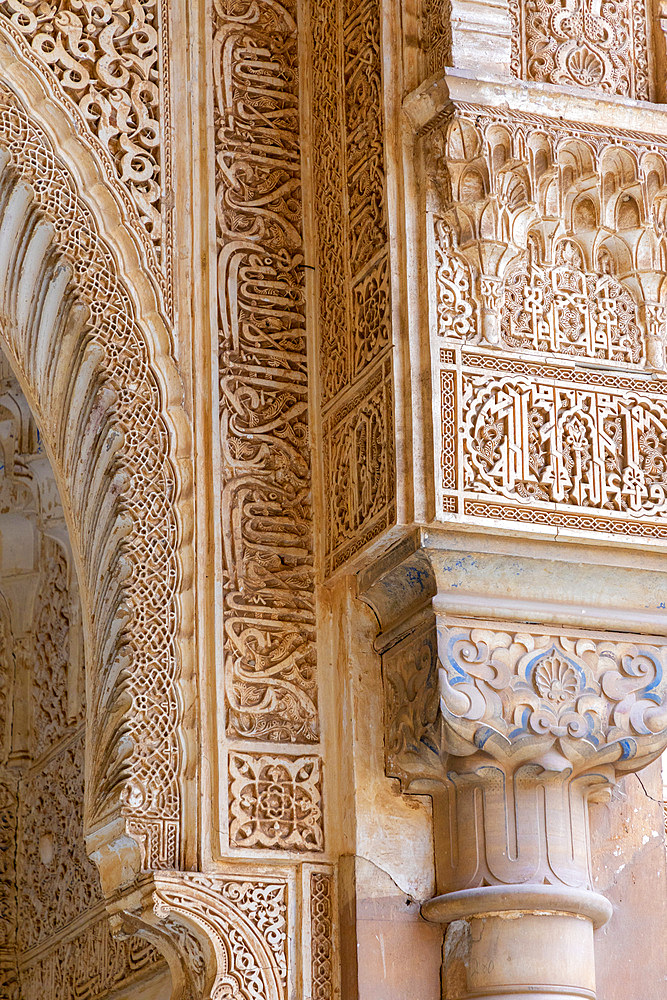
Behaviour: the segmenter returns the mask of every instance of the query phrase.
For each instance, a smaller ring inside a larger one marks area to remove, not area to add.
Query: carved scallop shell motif
[[[535,665],[533,673],[533,683],[540,697],[558,705],[574,699],[581,688],[581,680],[573,666],[553,648]]]
[[[575,82],[584,87],[595,86],[603,80],[605,75],[605,64],[598,54],[586,44],[581,44],[570,54],[567,60],[567,67]]]

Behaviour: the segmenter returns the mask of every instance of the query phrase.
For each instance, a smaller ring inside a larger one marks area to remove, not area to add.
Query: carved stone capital
[[[466,622],[438,621],[440,712],[443,720],[441,750],[448,755],[446,789],[439,825],[451,831],[451,836],[438,838],[439,881],[446,891],[496,884],[543,883],[589,888],[588,803],[605,795],[619,776],[642,768],[659,756],[667,744],[667,687],[664,676],[667,646],[641,637],[610,638],[601,634]]]
[[[172,1000],[283,1000],[287,994],[287,883],[279,878],[208,875],[198,873],[162,872],[145,879],[140,887],[109,904],[112,926],[117,935],[139,934],[157,946],[167,959],[172,977]]]

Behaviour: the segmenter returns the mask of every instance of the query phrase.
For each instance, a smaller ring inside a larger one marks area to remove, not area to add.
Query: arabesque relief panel
[[[213,45],[215,95],[219,412],[222,467],[222,529],[225,698],[225,736],[230,743],[224,783],[229,846],[246,850],[322,851],[323,843],[320,737],[316,669],[314,555],[303,222],[299,24],[297,3],[237,3],[216,0]],[[305,756],[286,755],[282,749],[301,745],[315,752]],[[257,753],[250,748],[259,741],[263,748]]]
[[[173,310],[172,263],[172,187],[169,49],[169,14],[167,5],[156,0],[103,0],[95,4],[84,4],[71,0],[62,0],[46,5],[36,0],[4,0],[0,5],[0,32],[12,39],[28,62],[37,68],[68,114],[81,124],[124,200],[127,217],[141,243],[148,263],[163,289],[169,315]]]
[[[442,513],[602,530],[629,535],[663,535],[667,500],[667,380],[664,373],[667,302],[664,206],[667,193],[667,144],[651,136],[509,112],[497,115],[481,107],[460,105],[452,122],[429,137],[435,209],[432,219],[432,342],[441,403],[436,419],[440,435],[439,484]]]
[[[324,490],[326,498],[325,573],[332,573],[396,520],[393,391],[391,290],[384,137],[385,122],[381,49],[382,44],[380,6],[375,0],[360,4],[329,0],[312,8],[314,190],[318,261],[319,396],[323,418]]]
[[[650,100],[652,95],[649,46],[650,0],[538,0],[508,0],[512,24],[512,70],[517,77],[538,82],[575,86],[642,100]]]

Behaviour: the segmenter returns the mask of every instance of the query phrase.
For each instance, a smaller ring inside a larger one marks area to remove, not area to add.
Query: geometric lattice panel
[[[440,511],[444,513],[631,535],[667,538],[667,376],[582,368],[574,364],[531,361],[473,347],[439,349],[441,402]]]

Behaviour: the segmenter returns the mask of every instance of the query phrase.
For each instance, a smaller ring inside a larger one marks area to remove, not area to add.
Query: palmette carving
[[[438,639],[440,662],[440,704],[447,725],[445,740],[451,754],[472,754],[482,747],[488,756],[501,760],[521,754],[521,746],[530,745],[535,760],[555,746],[575,768],[612,762],[618,771],[635,770],[642,756],[650,758],[667,738],[667,690],[664,672],[667,656],[665,648],[650,642],[606,640],[584,634],[578,637],[454,625],[447,628],[440,626]]]
[[[596,633],[571,634],[511,626],[503,627],[439,620],[438,633],[443,796],[440,800],[439,824],[450,831],[450,838],[440,838],[440,876],[447,891],[497,884],[536,883],[591,888],[588,840],[588,803],[604,795],[619,776],[640,769],[660,755],[667,744],[667,649],[664,644],[639,637],[612,639]]]
[[[310,470],[300,173],[296,3],[228,4],[221,0],[215,4],[214,64],[216,95],[220,414],[223,461],[222,520],[223,525],[227,733],[233,737],[307,743],[318,740],[316,697]]]
[[[229,842],[233,847],[281,849],[300,852],[321,851],[324,846],[321,781],[321,763],[318,757],[294,757],[231,752],[229,760]]]
[[[384,696],[385,750],[385,769],[389,776],[400,778],[406,790],[412,777],[422,777],[430,772],[439,773],[441,765],[438,724],[439,695],[437,639],[434,622],[429,622],[383,653],[382,663]]]
[[[648,100],[650,91],[647,37],[647,17],[645,0],[606,0],[596,3],[591,0],[516,0],[509,5],[513,20],[513,69],[524,79],[596,89],[602,92]]]
[[[117,178],[130,194],[129,205],[145,233],[150,256],[159,263],[161,254],[167,254],[168,214],[162,200],[163,190],[169,186],[168,142],[164,142],[169,130],[169,93],[165,54],[168,38],[167,18],[156,0],[102,0],[94,5],[68,0],[45,4],[39,0],[4,0],[0,5],[0,28],[30,48],[32,60],[57,81],[97,141],[97,145],[109,157]]]

